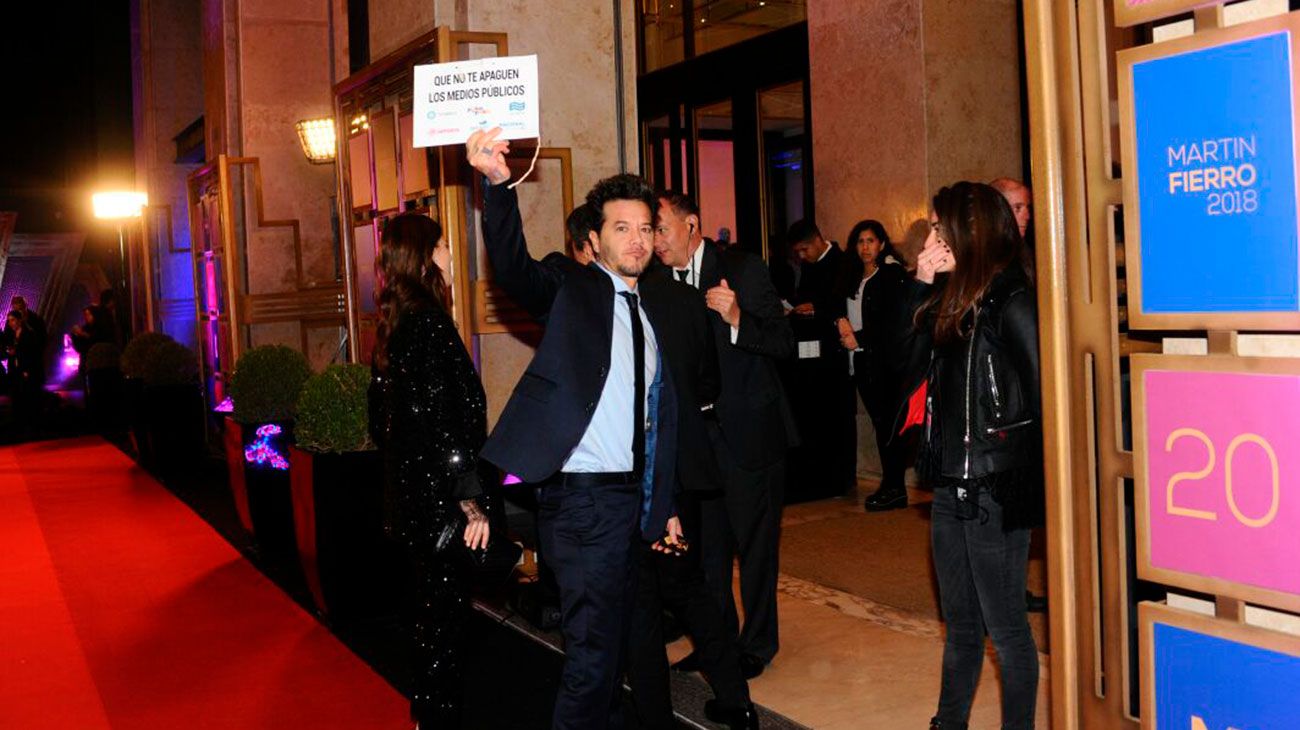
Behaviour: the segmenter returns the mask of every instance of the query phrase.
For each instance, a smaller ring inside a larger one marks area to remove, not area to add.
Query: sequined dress
[[[442,308],[431,306],[403,313],[388,342],[389,367],[385,373],[374,372],[370,392],[372,434],[384,453],[390,532],[409,547],[414,571],[416,604],[412,623],[415,654],[412,717],[424,727],[458,727],[464,682],[461,670],[468,598],[462,569],[453,549],[439,554],[433,549],[441,526],[460,513],[458,501],[483,495],[477,473],[477,454],[486,437],[486,399],[480,381],[452,320]]]

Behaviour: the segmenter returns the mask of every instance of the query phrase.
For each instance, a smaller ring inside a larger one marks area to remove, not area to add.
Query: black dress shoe
[[[908,504],[908,498],[906,490],[887,490],[881,489],[866,498],[864,505],[867,512],[878,512],[906,508]]]
[[[730,730],[755,730],[759,729],[758,714],[752,703],[742,708],[728,708],[720,706],[716,699],[706,700],[704,711],[707,719],[714,723],[725,725]]]
[[[935,717],[930,720],[930,726],[929,730],[967,730],[968,726],[968,723],[960,723],[942,722],[939,718]]]
[[[700,661],[697,652],[692,652],[671,666],[672,670],[680,672],[697,672],[701,670]]]
[[[767,662],[761,658],[757,656],[749,654],[742,654],[740,658],[740,666],[742,674],[746,680],[753,679],[761,675],[766,668]]]

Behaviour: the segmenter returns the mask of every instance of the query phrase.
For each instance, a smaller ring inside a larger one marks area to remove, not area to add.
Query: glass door
[[[648,180],[657,188],[690,194],[701,207],[701,222],[706,236],[766,257],[773,248],[779,248],[788,223],[813,211],[807,83],[807,24],[798,23],[645,73],[638,80],[638,106],[641,115],[642,167]],[[719,11],[721,5],[696,2],[695,10]],[[661,3],[658,17],[663,22],[673,8]],[[696,15],[710,23],[717,15]]]

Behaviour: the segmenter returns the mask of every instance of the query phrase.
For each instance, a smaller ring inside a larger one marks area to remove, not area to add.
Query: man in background
[[[721,497],[700,499],[700,556],[708,585],[722,611],[727,634],[737,638],[742,670],[748,679],[759,675],[779,649],[776,591],[781,513],[783,509],[787,450],[798,442],[797,431],[777,368],[777,361],[790,358],[795,352],[792,331],[762,259],[734,247],[711,246],[703,236],[698,207],[690,197],[670,191],[660,196],[659,220],[655,233],[655,253],[676,279],[704,292],[717,349],[722,385],[716,408],[721,435],[717,450],[725,484]],[[743,630],[739,625],[732,585],[733,564],[738,555],[740,563],[740,590],[745,619]],[[704,665],[695,653],[673,667],[678,670],[696,671]]]

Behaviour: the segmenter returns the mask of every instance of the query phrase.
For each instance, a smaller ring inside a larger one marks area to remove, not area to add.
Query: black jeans
[[[932,511],[932,545],[946,635],[942,673],[942,687],[936,716],[945,723],[966,723],[982,669],[986,627],[996,649],[1002,677],[1002,727],[1006,730],[1033,729],[1039,674],[1038,654],[1027,618],[1025,594],[1030,531],[1026,529],[1002,532],[1002,510],[985,491],[978,491],[979,508],[974,519],[963,520],[958,517],[957,504],[951,488],[941,487],[935,489]]]

